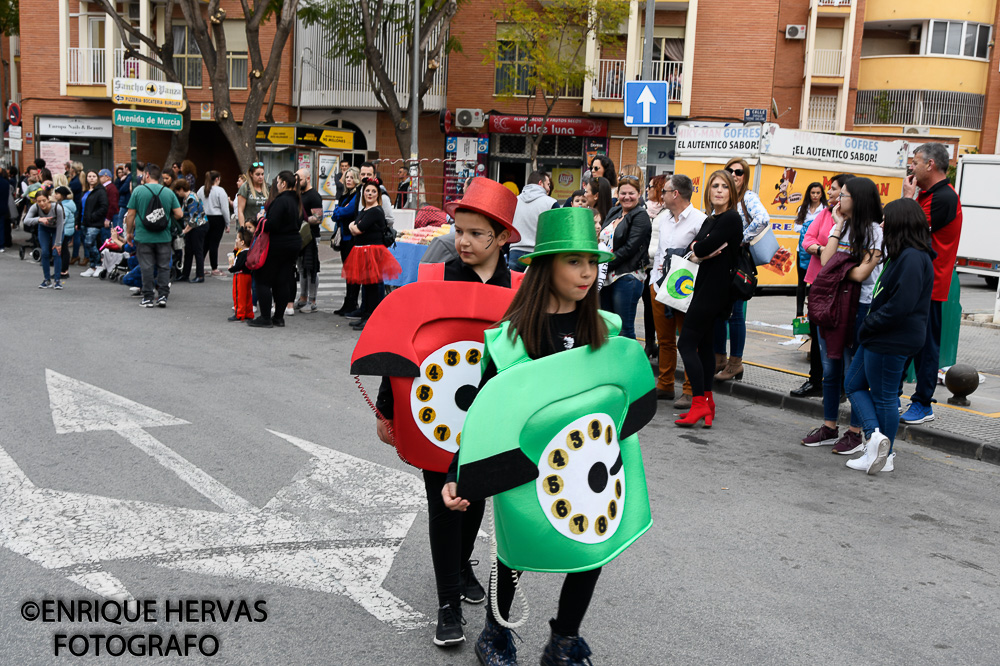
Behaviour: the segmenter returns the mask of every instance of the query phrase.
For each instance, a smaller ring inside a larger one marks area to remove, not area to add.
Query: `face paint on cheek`
[[[488,235],[489,240],[485,247],[487,250],[491,248],[495,240],[495,236],[493,232],[489,232]]]

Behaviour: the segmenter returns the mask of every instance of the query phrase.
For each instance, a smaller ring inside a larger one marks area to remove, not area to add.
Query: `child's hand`
[[[470,504],[470,502],[457,496],[457,483],[453,482],[444,485],[442,489],[442,496],[445,506],[452,510],[466,511]]]
[[[394,445],[390,435],[391,421],[387,421],[378,417],[377,422],[377,437],[383,442],[387,444]]]

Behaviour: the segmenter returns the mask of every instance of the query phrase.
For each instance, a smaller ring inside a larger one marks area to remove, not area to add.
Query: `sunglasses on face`
[[[666,195],[670,193],[676,192],[676,190],[672,189],[662,189],[661,192],[661,194]]]
[[[742,177],[745,172],[742,168],[728,168],[725,170],[734,176],[738,176]]]

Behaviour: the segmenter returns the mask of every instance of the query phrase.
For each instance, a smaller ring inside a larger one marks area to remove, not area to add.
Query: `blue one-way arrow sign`
[[[668,86],[666,81],[627,81],[625,85],[624,124],[629,127],[658,127],[667,125],[668,119]]]

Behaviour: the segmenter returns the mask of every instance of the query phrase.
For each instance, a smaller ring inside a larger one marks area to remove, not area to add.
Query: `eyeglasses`
[[[734,176],[738,176],[742,177],[744,175],[745,171],[741,169],[728,168],[725,170]]]
[[[676,192],[676,190],[674,189],[667,189],[665,188],[661,190],[661,194],[665,195]]]
[[[844,191],[843,190],[840,194],[840,197],[843,198],[852,198],[850,194]]]

